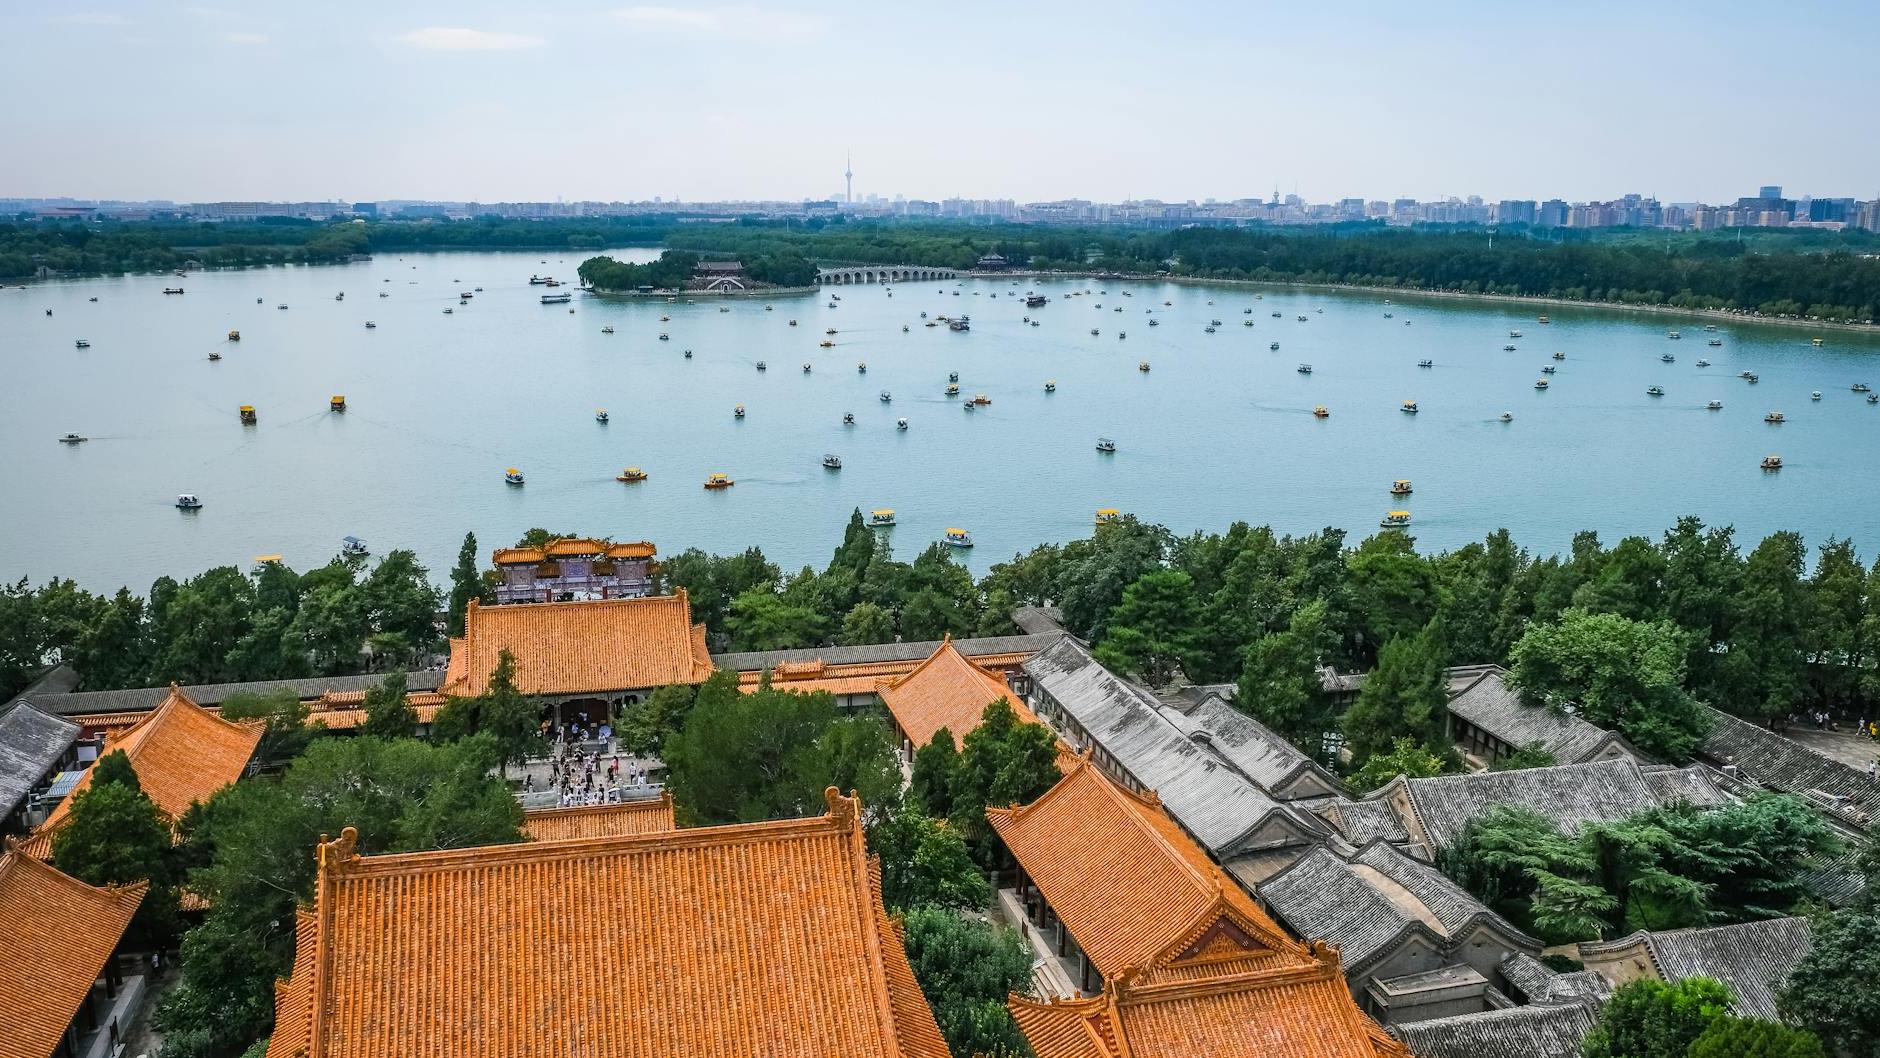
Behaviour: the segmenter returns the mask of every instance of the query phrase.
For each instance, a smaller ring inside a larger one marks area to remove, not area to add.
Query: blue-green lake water
[[[325,562],[346,534],[416,551],[441,579],[467,529],[489,550],[534,526],[724,552],[755,544],[787,567],[825,561],[851,508],[896,508],[895,551],[906,559],[956,525],[974,533],[976,571],[1035,544],[1087,534],[1095,508],[1116,507],[1183,532],[1246,520],[1297,533],[1332,525],[1368,534],[1387,510],[1407,507],[1425,549],[1453,548],[1504,525],[1529,549],[1560,550],[1578,529],[1655,535],[1689,512],[1753,538],[1783,527],[1880,546],[1880,412],[1849,385],[1880,382],[1880,342],[1874,336],[1770,327],[1652,314],[1268,288],[1028,279],[837,287],[821,296],[677,303],[588,297],[544,307],[532,272],[572,279],[582,254],[385,255],[363,264],[54,282],[0,291],[6,501],[0,505],[0,577],[70,576],[101,591],[278,552],[299,569]],[[971,315],[970,332],[923,326],[922,314]],[[1415,493],[1403,501],[1387,493],[1393,478],[1412,479]],[[629,463],[651,475],[636,486],[614,481]],[[711,471],[736,478],[729,491],[700,487]],[[203,498],[194,514],[172,507],[183,491]],[[258,407],[258,426],[238,423],[240,404]],[[960,400],[981,392],[991,404],[965,413]],[[1031,289],[1052,299],[1035,309],[1016,296]],[[528,475],[523,488],[503,484],[511,464]],[[958,372],[962,398],[944,396],[949,372]],[[1765,474],[1758,462],[1774,452],[1786,468]],[[1555,365],[1547,392],[1532,385]]]

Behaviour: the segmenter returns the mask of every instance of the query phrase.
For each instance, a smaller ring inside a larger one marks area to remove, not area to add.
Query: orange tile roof
[[[879,693],[901,730],[918,747],[927,745],[941,728],[948,728],[957,742],[979,725],[986,707],[1003,697],[1010,701],[1019,720],[1030,724],[1038,722],[1020,696],[1013,694],[1002,679],[977,666],[956,648],[948,636],[932,654],[909,673],[881,684]]]
[[[1335,953],[1322,944],[1314,947],[1309,962],[1201,980],[1144,985],[1121,979],[1108,984],[1102,994],[1087,999],[1044,1001],[1013,995],[1007,1005],[1038,1058],[1189,1058],[1198,1054],[1219,1058],[1408,1058],[1410,1052],[1359,1011],[1343,979]]]
[[[0,858],[0,1058],[45,1058],[53,1052],[114,950],[149,886],[145,882],[125,887],[94,887],[64,874],[11,847]]]
[[[549,558],[605,554],[608,549],[608,545],[600,541],[589,538],[565,538],[551,541],[543,551]]]
[[[615,804],[531,810],[524,813],[522,832],[531,839],[541,841],[604,837],[665,832],[675,828],[671,796],[663,791],[659,797]]]
[[[330,731],[352,730],[364,724],[367,718],[366,710],[359,708],[311,710],[307,718],[307,724],[318,722]],[[442,695],[428,694],[407,697],[416,714],[418,723],[431,723],[446,702]],[[425,701],[416,701],[421,696]]]
[[[170,820],[176,820],[195,802],[204,799],[242,776],[266,726],[260,721],[229,722],[195,703],[174,684],[162,703],[128,728],[108,734],[101,755],[124,750],[143,790]],[[73,801],[87,788],[92,774],[89,769],[69,794],[52,811],[36,830],[28,846],[34,855],[50,856],[50,835],[65,822]]]
[[[674,596],[522,604],[482,607],[474,599],[467,608],[464,639],[451,641],[451,656],[441,693],[466,696],[482,693],[503,649],[507,648],[517,660],[516,685],[526,695],[599,693],[703,682],[713,670],[704,639],[704,626],[692,624],[688,600],[683,588]]]
[[[1289,936],[1181,830],[1152,795],[1138,796],[1109,781],[1086,755],[1068,770],[1064,778],[1029,806],[987,809],[989,821],[1103,977],[1142,972],[1145,984],[1310,962],[1307,949]]]
[[[611,545],[607,550],[608,557],[615,559],[645,559],[654,557],[657,553],[655,545],[647,540],[638,542],[618,543]]]
[[[634,1058],[656,1052],[698,1058],[948,1058],[948,1051],[908,966],[899,932],[881,906],[877,868],[864,849],[858,801],[828,791],[829,813],[821,817],[643,834],[368,857],[356,855],[352,830],[321,846],[313,907],[299,919],[294,973],[277,987],[277,1023],[268,1058],[517,1058],[528,1055]]]
[[[500,548],[493,551],[492,563],[499,566],[517,564],[538,564],[546,560],[543,550],[536,548]]]

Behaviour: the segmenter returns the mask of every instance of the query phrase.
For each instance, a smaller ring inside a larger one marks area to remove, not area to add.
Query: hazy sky
[[[1871,0],[1781,3],[1183,3],[858,3],[404,2],[247,3],[220,8],[97,0],[0,3],[0,194],[210,200],[800,198],[839,193],[845,150],[854,150],[856,196],[1222,199],[1297,191],[1309,199],[1445,196],[1607,198],[1630,192],[1723,202],[1776,182],[1795,194],[1872,197],[1880,193],[1880,33]]]

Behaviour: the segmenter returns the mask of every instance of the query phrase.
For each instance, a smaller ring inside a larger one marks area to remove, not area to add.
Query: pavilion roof
[[[482,693],[505,648],[516,659],[516,684],[521,693],[533,695],[600,693],[701,682],[713,672],[702,625],[694,625],[684,589],[671,596],[520,604],[484,607],[473,600],[467,609],[464,638],[452,640],[444,693],[465,696]]]
[[[265,728],[259,721],[231,722],[198,705],[174,685],[165,701],[128,728],[108,735],[100,756],[121,750],[127,755],[143,791],[172,822],[177,819],[192,805],[242,777]],[[90,769],[36,830],[27,846],[33,855],[49,857],[51,836],[67,820],[72,804],[88,787],[93,773]]]
[[[1038,722],[1020,696],[1011,692],[1003,680],[978,667],[955,647],[948,636],[931,655],[910,672],[881,684],[878,693],[900,727],[917,748],[928,744],[941,728],[949,729],[956,741],[978,726],[986,707],[1002,698],[1009,701],[1021,722]]]
[[[14,847],[0,855],[0,1058],[44,1058],[54,1050],[115,948],[148,889],[147,882],[121,887],[94,887],[62,873]]]
[[[277,988],[277,1023],[269,1058],[509,1058],[526,1054],[629,1058],[658,1053],[700,1058],[774,1056],[797,1058],[947,1058],[948,1051],[909,967],[898,928],[881,907],[878,868],[864,849],[859,803],[829,790],[829,813],[815,818],[370,857],[356,855],[352,830],[321,846],[313,907],[301,917],[294,973]]]
[[[533,840],[542,841],[607,837],[665,832],[675,829],[673,805],[670,794],[662,791],[659,797],[611,804],[530,810],[525,813],[522,828],[524,834]]]
[[[1306,947],[1291,939],[1170,817],[1152,795],[1136,795],[1111,782],[1085,755],[1072,765],[1063,779],[1029,805],[987,809],[990,822],[1095,967],[1107,980],[1136,972],[1153,981],[1311,962]]]

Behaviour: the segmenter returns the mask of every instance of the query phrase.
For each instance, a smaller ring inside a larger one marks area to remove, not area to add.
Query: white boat
[[[908,421],[905,417],[897,419],[896,424],[896,428],[900,431],[906,431],[909,427]]]
[[[90,347],[89,340],[79,339],[75,341],[75,347],[79,349],[85,349]]]
[[[540,296],[540,303],[545,305],[550,304],[563,304],[571,302],[572,298],[571,293],[565,292],[551,294],[545,294]]]
[[[182,510],[195,510],[202,507],[202,502],[196,495],[186,493],[177,495],[174,506]]]
[[[882,390],[879,395],[880,402],[887,403],[892,402],[892,396],[889,390]]]
[[[1096,443],[1096,450],[1105,453],[1114,453],[1116,450],[1116,444],[1112,439],[1105,437],[1099,437]]]
[[[1713,399],[1706,404],[1707,410],[1717,411],[1715,410],[1722,410],[1723,406],[1723,401]]]
[[[836,470],[841,469],[842,463],[840,458],[834,454],[825,454],[822,459],[822,466],[827,469]]]

